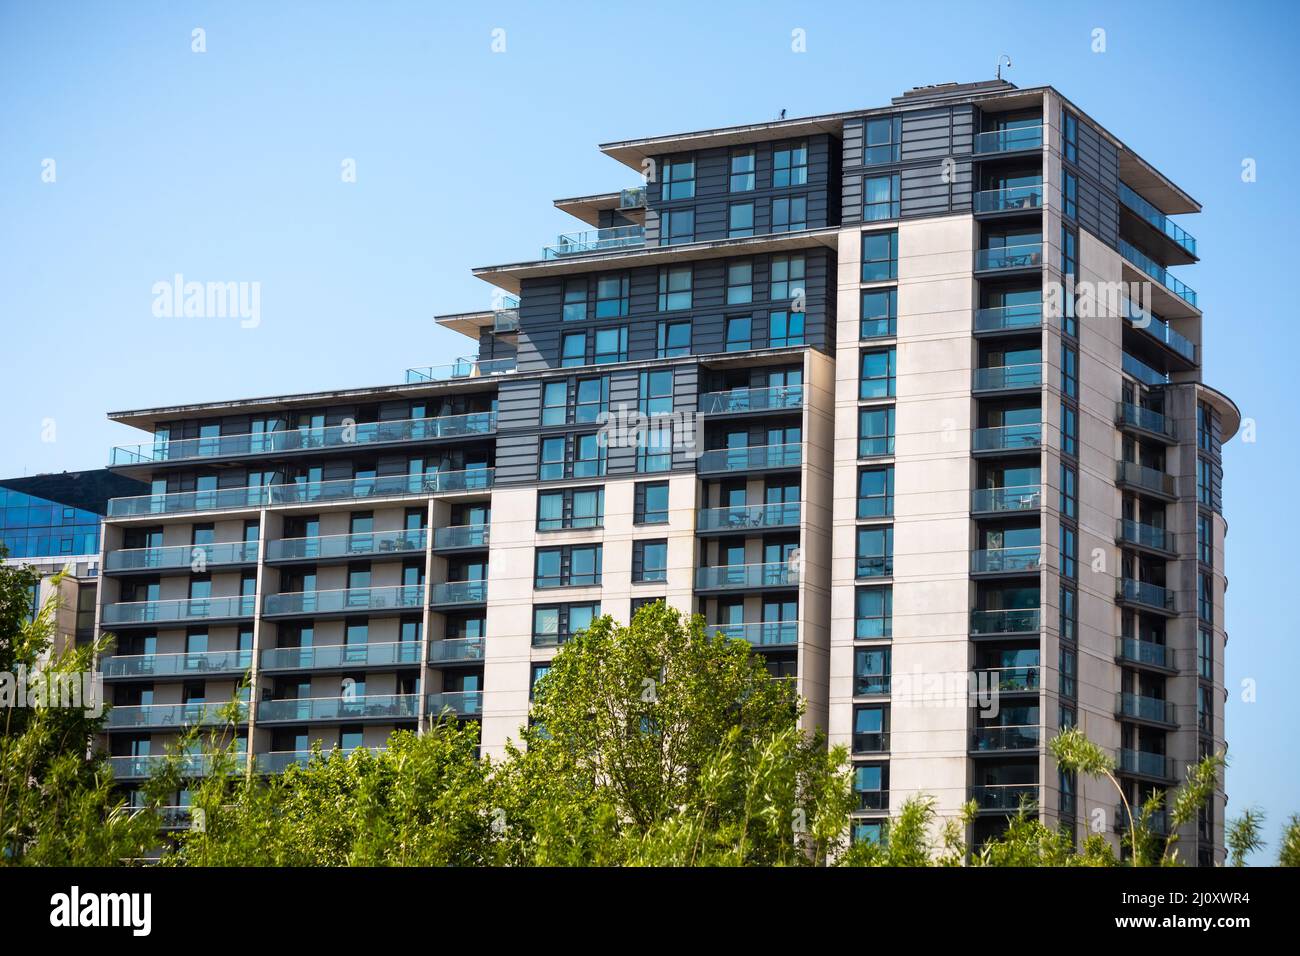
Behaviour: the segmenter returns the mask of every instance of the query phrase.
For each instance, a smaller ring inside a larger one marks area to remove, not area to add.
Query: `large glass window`
[[[639,408],[642,413],[648,415],[670,414],[673,410],[673,373],[670,369],[651,372],[641,372],[639,378]]]
[[[608,411],[609,389],[610,381],[608,375],[591,378],[581,378],[577,380],[576,394],[577,398],[573,417],[574,423],[595,423],[599,421],[601,414]]]
[[[726,302],[730,305],[753,303],[753,264],[750,260],[734,261],[728,265]]]
[[[862,233],[862,267],[861,281],[868,282],[896,280],[898,263],[897,230]]]
[[[1062,110],[1062,133],[1064,158],[1068,161],[1077,162],[1077,118],[1066,110]]]
[[[586,332],[570,332],[562,335],[561,366],[566,367],[581,366],[586,364]]]
[[[645,541],[633,541],[632,579],[634,583],[647,582],[661,582],[667,580],[667,541],[663,539]]]
[[[752,348],[752,317],[747,315],[727,317],[725,327],[725,351],[744,351]]]
[[[771,232],[780,233],[803,230],[807,228],[807,198],[803,196],[777,198],[772,201],[772,215]]]
[[[773,153],[773,188],[780,188],[803,185],[807,183],[807,166],[808,158],[806,142],[781,144]]]
[[[795,298],[803,291],[806,272],[806,261],[803,255],[774,256],[771,261],[770,288],[770,298],[775,301]]]
[[[893,487],[894,469],[892,465],[882,467],[861,469],[859,473],[857,505],[857,518],[862,519],[890,516],[893,512]]]
[[[689,355],[691,351],[691,326],[689,322],[662,322],[658,324],[657,347],[657,358],[666,358],[683,355]]]
[[[542,438],[539,456],[539,480],[545,480],[559,479],[564,477],[566,440],[563,436]]]
[[[891,397],[895,394],[895,348],[864,351],[861,358],[860,387],[859,398],[864,399]]]
[[[580,488],[538,492],[538,531],[601,527],[603,523],[604,488]]]
[[[888,638],[892,636],[892,587],[863,587],[857,589],[855,599],[855,639],[864,640]]]
[[[730,168],[729,191],[734,192],[753,191],[755,187],[756,154],[754,148],[733,150],[730,159]]]
[[[859,409],[859,457],[874,457],[892,455],[894,451],[894,407]]]
[[[754,233],[754,202],[744,202],[742,203],[732,203],[729,207],[729,223],[728,234],[729,238],[737,238],[752,237]]]
[[[776,311],[769,314],[769,347],[784,347],[795,346],[804,344],[805,314],[801,312]]]
[[[543,385],[542,400],[542,425],[561,425],[567,423],[568,409],[568,379],[547,382]]]
[[[876,647],[872,648],[859,648],[854,651],[854,696],[882,695],[890,693],[890,676],[891,650],[887,647]]]
[[[595,331],[595,364],[605,364],[623,362],[627,361],[628,355],[628,330],[626,325],[614,328],[602,329]]]
[[[635,486],[634,523],[639,525],[667,523],[669,519],[668,503],[669,499],[669,483],[665,482],[640,482]]]
[[[663,182],[662,199],[666,201],[672,200],[693,198],[695,194],[695,164],[693,158],[677,158],[663,162]]]
[[[861,578],[892,576],[892,526],[886,527],[865,527],[857,529],[856,568],[856,577]]]
[[[660,269],[659,277],[658,311],[673,311],[690,309],[692,305],[692,296],[693,274],[691,265]]]
[[[585,277],[564,280],[564,284],[562,317],[564,321],[579,321],[587,319],[587,281]]]
[[[1213,566],[1213,526],[1211,516],[1204,514],[1198,514],[1197,521],[1198,558],[1201,563],[1208,566]]]
[[[901,138],[901,116],[895,116],[866,120],[864,132],[865,136],[864,165],[875,165],[899,161]]]
[[[1062,205],[1064,214],[1073,219],[1077,218],[1077,177],[1066,169],[1063,173],[1062,186]]]
[[[663,472],[670,470],[672,458],[672,423],[649,425],[639,432],[637,448],[636,471],[643,473]]]
[[[572,477],[600,477],[605,474],[606,464],[606,444],[600,440],[598,434],[574,435],[574,460],[572,464]]]
[[[694,241],[695,214],[693,209],[664,210],[660,215],[661,222],[660,227],[661,245],[667,245],[688,243]]]
[[[897,306],[897,290],[893,288],[864,290],[861,295],[861,316],[860,335],[862,339],[892,336],[896,334]]]
[[[868,176],[863,179],[863,220],[867,222],[880,221],[899,218],[900,210],[900,175],[896,173],[880,176]]]
[[[596,306],[596,318],[612,318],[627,316],[629,309],[629,291],[630,277],[626,274],[599,277],[597,281]]]

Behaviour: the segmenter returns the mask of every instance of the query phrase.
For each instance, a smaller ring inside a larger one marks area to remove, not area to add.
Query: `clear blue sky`
[[[486,306],[491,289],[468,275],[472,266],[534,258],[555,233],[583,228],[551,207],[551,199],[632,185],[632,173],[595,151],[602,141],[884,104],[910,85],[990,78],[1000,52],[1014,57],[1008,77],[1023,86],[1052,83],[1202,202],[1206,211],[1187,222],[1205,261],[1180,273],[1199,292],[1206,317],[1207,381],[1230,394],[1258,425],[1258,442],[1226,448],[1229,537],[1228,662],[1231,807],[1264,806],[1272,844],[1284,815],[1300,811],[1300,631],[1295,604],[1297,431],[1299,331],[1292,307],[1295,269],[1283,258],[1297,236],[1297,15],[1291,3],[908,4],[717,2],[492,4],[406,3],[6,3],[0,6],[0,281],[4,386],[0,475],[102,466],[111,447],[140,437],[104,419],[107,410],[399,381],[406,366],[443,363],[474,350],[471,341],[432,325],[432,314]],[[261,326],[244,330],[235,319],[155,319],[151,286],[180,272],[192,280],[261,282]],[[1244,678],[1257,680],[1257,703],[1243,704],[1235,691]],[[807,53],[791,53],[792,29],[807,31]],[[193,28],[206,30],[207,53],[190,52]],[[1258,182],[1241,182],[1241,161],[1256,159]],[[356,159],[357,183],[341,183],[341,162]],[[506,53],[491,52],[492,29],[505,29]],[[42,160],[55,159],[57,182],[42,183]],[[1106,52],[1092,52],[1094,29],[1105,29]]]

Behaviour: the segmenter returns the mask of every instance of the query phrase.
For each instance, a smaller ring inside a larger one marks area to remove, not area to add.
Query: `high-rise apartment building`
[[[150,494],[112,501],[106,521],[99,627],[119,637],[103,668],[115,701],[107,737],[120,777],[140,776],[183,723],[206,719],[249,672],[252,686],[240,739],[258,770],[298,761],[311,744],[380,747],[393,728],[424,726],[446,711],[481,723],[483,750],[496,754],[528,719],[530,688],[561,644],[601,612],[626,621],[640,604],[660,598],[757,647],[774,675],[796,679],[808,722],[851,750],[861,839],[910,793],[931,793],[946,817],[974,799],[978,840],[1029,796],[1045,821],[1114,832],[1118,819],[1109,785],[1059,775],[1045,745],[1059,727],[1077,725],[1114,754],[1130,800],[1174,786],[1188,763],[1224,745],[1222,446],[1240,423],[1233,402],[1201,381],[1201,314],[1194,292],[1167,269],[1196,262],[1196,241],[1169,217],[1199,211],[1194,200],[1056,91],[995,82],[916,88],[880,108],[610,143],[601,150],[645,179],[643,186],[556,202],[594,231],[562,237],[535,260],[475,270],[500,291],[496,308],[438,318],[477,342],[477,355],[448,369],[409,370],[405,384],[118,413],[110,417],[153,433],[144,445],[112,452],[116,471],[151,482]],[[1223,794],[1179,844],[1201,864],[1223,859]]]

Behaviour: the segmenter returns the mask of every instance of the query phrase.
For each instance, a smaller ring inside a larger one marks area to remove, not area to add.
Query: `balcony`
[[[377,641],[368,643],[324,645],[267,649],[261,653],[261,670],[266,671],[325,670],[385,666],[418,665],[420,661],[421,641]]]
[[[1039,608],[1026,608],[1024,609],[974,610],[971,614],[970,634],[975,637],[988,636],[996,636],[1000,637],[1014,635],[1037,636],[1041,626],[1041,614]]]
[[[1042,126],[1032,126],[1003,129],[979,133],[974,138],[973,153],[977,155],[987,155],[1040,149],[1043,141]]]
[[[267,563],[282,561],[317,561],[331,559],[349,559],[355,557],[375,557],[408,555],[423,552],[426,544],[426,532],[422,529],[414,529],[269,540],[266,545],[266,559]]]
[[[106,627],[149,625],[165,623],[204,622],[253,617],[257,599],[249,594],[235,596],[128,602],[105,604],[101,614],[101,624]]]
[[[1118,717],[1138,720],[1170,726],[1176,726],[1176,706],[1172,701],[1129,693],[1121,692],[1116,694],[1114,714]]]
[[[887,753],[889,749],[889,732],[855,732],[852,736],[852,754],[874,754]]]
[[[1041,728],[1036,725],[1019,725],[1017,726],[991,726],[977,727],[972,738],[972,750],[981,753],[1027,750],[1037,750],[1041,736]]]
[[[1177,499],[1177,481],[1175,477],[1163,471],[1133,462],[1122,461],[1117,464],[1117,482],[1120,486],[1152,494],[1156,496],[1172,500]]]
[[[143,755],[111,756],[109,762],[115,780],[132,780],[148,778],[161,768],[168,757],[163,754],[147,754]],[[211,768],[211,762],[207,755],[199,754],[186,754],[180,756],[180,769],[185,775],[197,777],[207,775]],[[236,759],[241,766],[246,754],[237,754]]]
[[[1166,372],[1158,371],[1124,350],[1121,359],[1122,372],[1155,389],[1170,384],[1170,375]]]
[[[1165,321],[1147,311],[1143,311],[1134,306],[1130,300],[1125,300],[1123,306],[1125,315],[1132,326],[1140,330],[1160,344],[1172,350],[1187,362],[1196,364],[1196,346],[1191,340],[1176,331]]]
[[[798,586],[800,577],[797,567],[786,561],[765,563],[703,567],[697,569],[696,590],[731,590],[779,587],[788,588]]]
[[[497,414],[491,411],[452,416],[294,428],[277,431],[184,439],[158,440],[152,443],[113,448],[110,466],[173,462],[252,455],[268,455],[300,451],[314,451],[494,434],[497,426]]]
[[[467,357],[458,359],[450,365],[407,368],[405,376],[406,384],[416,384],[469,378],[488,377],[506,374],[516,369],[516,358],[512,356],[498,359],[480,359],[476,357]]]
[[[332,750],[308,751],[274,751],[257,754],[254,759],[257,772],[264,774],[282,773],[292,766],[305,767],[315,755],[328,760]],[[371,747],[369,748],[355,748],[353,752],[364,749],[373,755],[383,752],[386,747]]]
[[[481,637],[472,637],[468,638],[453,638],[429,641],[429,662],[433,664],[452,664],[480,662],[485,658],[485,639]]]
[[[644,227],[640,225],[629,225],[593,230],[580,233],[559,235],[555,243],[544,247],[543,252],[543,260],[549,260],[578,255],[615,251],[623,249],[640,247],[645,244]]]
[[[702,453],[697,460],[697,472],[701,474],[746,472],[800,467],[802,460],[802,446],[798,443],[775,445],[759,445],[742,448],[716,449]]]
[[[434,718],[448,712],[459,718],[481,716],[483,712],[483,691],[445,691],[438,693],[431,693],[428,697],[427,705],[430,718]]]
[[[1174,651],[1164,645],[1130,638],[1118,637],[1116,641],[1115,659],[1126,664],[1134,664],[1171,672],[1176,671]]]
[[[618,209],[623,210],[644,208],[646,201],[646,190],[644,186],[624,188],[620,190]]]
[[[422,608],[424,592],[423,585],[401,585],[397,586],[364,587],[290,592],[269,595],[264,599],[263,612],[267,617],[291,615],[295,616],[340,613],[358,613]]]
[[[1042,243],[1024,243],[996,248],[980,249],[976,251],[974,270],[978,272],[996,272],[1037,269],[1043,265]]]
[[[252,650],[233,650],[136,655],[115,655],[103,657],[99,663],[104,679],[199,678],[242,675],[252,664]]]
[[[1152,551],[1171,555],[1175,553],[1175,535],[1164,528],[1141,523],[1127,519],[1119,519],[1117,523],[1116,540],[1121,543]]]
[[[1042,442],[1042,423],[1031,423],[1014,425],[977,428],[972,431],[972,452],[1015,452],[1040,449]]]
[[[487,548],[489,542],[490,528],[489,524],[474,524],[443,527],[435,529],[433,547],[437,551]]]
[[[1196,239],[1189,234],[1131,188],[1121,181],[1118,185],[1118,194],[1121,202],[1165,237],[1174,243],[1190,256],[1197,256]]]
[[[710,634],[724,638],[745,640],[754,647],[794,647],[798,640],[798,621],[782,621],[746,623],[723,625],[709,625]]]
[[[492,328],[493,334],[504,334],[517,333],[520,329],[520,316],[517,299],[515,305],[508,307],[493,310]]]
[[[976,333],[1001,332],[1039,329],[1042,325],[1042,303],[982,308],[976,310],[973,328]]]
[[[224,722],[220,712],[226,707],[228,703],[195,702],[191,703],[133,705],[115,705],[108,711],[106,725],[110,729],[171,729],[197,725],[212,725]],[[247,720],[247,705],[241,705],[240,721]]]
[[[431,606],[475,605],[487,603],[487,581],[484,579],[474,580],[435,583],[431,590]]]
[[[734,414],[778,410],[799,409],[803,406],[804,390],[802,384],[759,388],[741,388],[705,393],[699,397],[699,411],[703,414]]]
[[[1164,755],[1122,748],[1117,751],[1116,762],[1116,769],[1122,773],[1138,775],[1165,780],[1172,780],[1172,761]]]
[[[995,514],[1023,512],[1036,510],[1041,507],[1041,485],[1023,485],[974,489],[972,493],[971,511],[975,514]]]
[[[356,696],[351,698],[337,697],[261,701],[257,710],[258,723],[287,723],[321,721],[392,720],[415,720],[418,709],[418,694],[389,694]]]
[[[1117,242],[1121,255],[1142,272],[1159,283],[1193,308],[1197,308],[1197,293],[1174,276],[1164,267],[1155,262],[1152,258],[1121,237]]]
[[[977,368],[973,370],[972,385],[972,392],[997,392],[1038,389],[1042,384],[1042,363],[1030,363],[1019,365]]]
[[[1022,546],[1018,547],[980,549],[972,552],[971,574],[1037,574],[1041,560],[1041,548],[1037,546]]]
[[[1039,182],[1034,184],[984,190],[973,193],[973,212],[979,213],[1027,212],[1041,210],[1043,201],[1043,184]]]
[[[1173,420],[1156,411],[1126,402],[1118,402],[1116,412],[1116,423],[1122,428],[1136,429],[1170,443],[1177,442],[1175,424]]]
[[[1117,599],[1129,604],[1171,615],[1175,613],[1175,591],[1149,583],[1122,577],[1117,583]]]
[[[722,532],[743,533],[749,531],[760,532],[764,530],[778,528],[797,528],[800,522],[801,502],[785,502],[773,504],[748,505],[702,509],[697,514],[697,532]]]
[[[1114,828],[1116,832],[1124,833],[1128,831],[1130,822],[1129,813],[1132,813],[1133,823],[1141,821],[1141,807],[1136,805],[1126,808],[1122,802],[1115,806]],[[1153,835],[1163,837],[1168,836],[1171,832],[1169,817],[1167,810],[1162,808],[1149,813],[1146,818],[1146,825]]]
[[[1040,687],[1041,668],[1035,665],[1000,668],[987,668],[976,671],[980,686],[1005,693],[1036,692]]]
[[[199,569],[206,570],[257,564],[258,542],[242,542],[189,545],[150,548],[128,549],[108,552],[105,557],[104,573]]]
[[[970,800],[975,802],[979,811],[1016,812],[1024,802],[1036,806],[1038,802],[1038,784],[994,784],[992,785],[976,786],[970,787]]]

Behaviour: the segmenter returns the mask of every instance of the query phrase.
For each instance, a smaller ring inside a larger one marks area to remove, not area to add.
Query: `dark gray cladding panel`
[[[507,377],[501,383],[498,393],[498,432],[537,427],[540,423],[541,381],[536,379],[530,380],[512,381]]]
[[[534,431],[515,434],[499,434],[496,443],[495,470],[495,484],[504,484],[536,482],[538,475],[538,436]]]
[[[954,155],[952,136],[952,111],[948,109],[938,109],[903,113],[902,122],[902,137],[900,153],[901,161],[905,162],[922,159],[940,159]]]
[[[843,166],[847,168],[861,165],[863,157],[865,118],[853,118],[845,121],[843,125],[842,158]]]
[[[952,210],[955,197],[960,196],[965,206],[969,209],[971,182],[970,166],[966,164],[964,169],[951,166],[910,167],[902,169],[900,186],[901,216],[906,217],[946,214]]]

